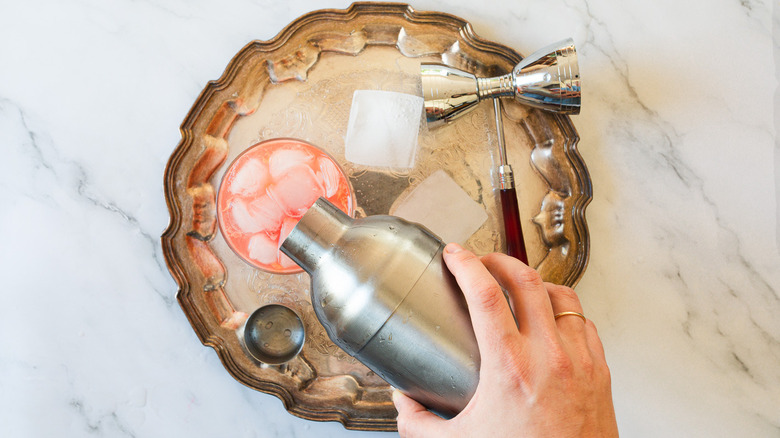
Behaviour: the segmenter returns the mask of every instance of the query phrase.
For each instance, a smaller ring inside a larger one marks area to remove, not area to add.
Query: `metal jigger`
[[[473,74],[450,67],[436,64],[421,64],[422,89],[427,122],[433,126],[451,121],[473,109],[479,101],[489,98],[510,97],[521,103],[548,111],[565,114],[578,114],[580,109],[580,81],[577,57],[573,41],[569,38],[546,47],[521,60],[510,74],[489,78],[478,78]]]
[[[572,39],[567,39],[546,47],[525,58],[507,75],[489,78],[478,78],[473,74],[446,66],[431,64],[421,64],[422,89],[427,122],[432,127],[452,121],[475,108],[477,103],[485,99],[493,99],[497,133],[499,142],[500,165],[498,169],[500,195],[508,254],[528,264],[528,260],[523,238],[513,172],[511,166],[507,163],[501,112],[498,97],[513,97],[517,102],[548,111],[565,114],[578,114],[580,109],[580,82],[576,51]]]

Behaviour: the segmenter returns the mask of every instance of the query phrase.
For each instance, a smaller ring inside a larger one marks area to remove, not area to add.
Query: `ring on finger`
[[[587,320],[585,316],[581,313],[569,311],[565,312],[561,312],[554,315],[554,319],[556,320],[561,317],[566,316],[573,315],[571,316],[576,316],[580,317],[583,321],[583,322],[587,322]]]

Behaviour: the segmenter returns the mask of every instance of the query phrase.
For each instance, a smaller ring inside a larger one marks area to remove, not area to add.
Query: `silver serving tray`
[[[522,57],[512,49],[477,37],[468,22],[444,13],[415,11],[407,5],[386,3],[356,3],[345,10],[322,10],[303,15],[270,41],[252,41],[231,60],[221,78],[206,85],[181,126],[182,139],[168,162],[163,183],[171,221],[161,240],[169,270],[179,285],[178,300],[201,341],[215,349],[227,370],[242,383],[280,398],[291,413],[307,419],[342,422],[347,428],[370,430],[395,430],[395,413],[388,384],[331,343],[314,315],[309,300],[308,274],[277,275],[254,269],[229,250],[216,225],[215,193],[226,167],[241,151],[262,140],[277,137],[297,137],[324,149],[340,163],[354,188],[355,216],[392,213],[395,204],[435,170],[443,169],[488,213],[488,220],[464,245],[479,255],[501,250],[504,246],[494,171],[499,163],[491,106],[487,103],[450,125],[430,131],[422,126],[415,168],[410,170],[378,171],[349,163],[344,157],[344,140],[353,90],[372,88],[420,95],[419,63],[439,62],[483,76],[492,76],[509,71]],[[592,196],[590,177],[576,147],[578,137],[569,117],[544,113],[504,101],[504,125],[509,161],[515,168],[522,224],[530,261],[547,281],[574,286],[588,264],[589,240],[584,211]],[[243,340],[243,324],[251,313],[266,304],[282,304],[301,317],[307,337],[298,356],[281,365],[267,365],[252,358]]]

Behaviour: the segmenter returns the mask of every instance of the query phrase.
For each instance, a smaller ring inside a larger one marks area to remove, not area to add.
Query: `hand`
[[[502,254],[492,254],[479,258],[455,244],[448,244],[444,251],[444,260],[466,297],[481,356],[480,380],[474,396],[461,413],[450,420],[445,420],[428,411],[420,404],[396,390],[392,397],[398,412],[398,429],[402,437],[539,437],[617,437],[618,433],[612,400],[610,376],[602,344],[592,321],[583,321],[578,315],[567,315],[555,320],[554,315],[563,312],[584,312],[574,291],[567,287],[542,282],[538,273],[518,260]],[[508,292],[511,307],[517,318],[516,324],[501,288]]]

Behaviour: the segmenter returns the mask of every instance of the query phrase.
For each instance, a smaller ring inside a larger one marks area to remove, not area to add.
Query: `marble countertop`
[[[218,78],[233,55],[252,39],[268,39],[300,15],[314,9],[348,6],[349,1],[113,1],[39,1],[2,2],[0,17],[0,225],[0,277],[4,282],[0,312],[0,435],[8,437],[63,436],[391,437],[396,434],[347,431],[339,424],[307,421],[288,414],[279,399],[242,386],[226,372],[213,350],[200,344],[175,298],[177,286],[166,268],[159,239],[169,220],[162,189],[164,166],[180,138],[178,127],[207,81]],[[572,119],[581,137],[579,148],[593,180],[594,197],[586,213],[592,241],[589,267],[577,288],[588,316],[599,326],[613,375],[614,396],[620,431],[626,437],[767,437],[780,435],[780,263],[777,222],[776,69],[780,14],[769,0],[616,2],[601,0],[499,0],[490,2],[423,0],[412,3],[416,9],[445,11],[470,21],[478,35],[526,53],[569,35],[576,41],[584,87],[583,112]]]

